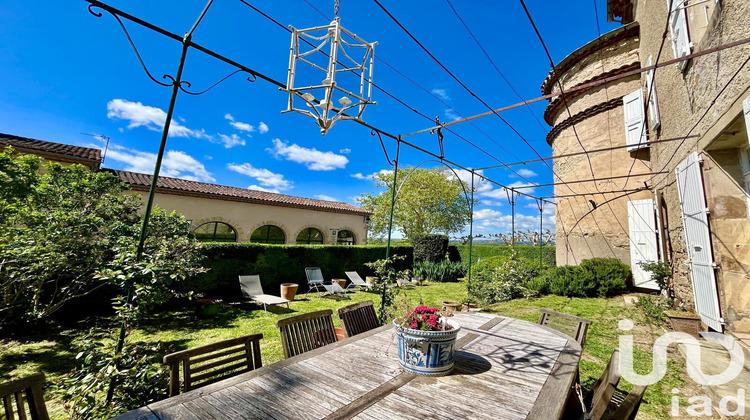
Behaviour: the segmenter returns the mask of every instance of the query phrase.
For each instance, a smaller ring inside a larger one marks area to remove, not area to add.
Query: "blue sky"
[[[88,13],[84,0],[36,2],[33,8],[22,2],[5,2],[0,13],[0,132],[83,146],[104,146],[97,138],[80,133],[95,133],[112,138],[104,167],[151,173],[171,89],[148,80],[116,21],[109,15],[97,18]],[[263,80],[250,83],[239,73],[202,96],[179,95],[162,174],[245,188],[250,187],[306,197],[351,202],[361,193],[374,191],[369,175],[388,168],[379,142],[366,128],[348,120],[337,123],[324,137],[312,119],[295,113],[282,114],[288,96]],[[447,121],[487,110],[422,51],[373,1],[340,1],[341,25],[368,41],[377,41],[374,83],[423,113]],[[518,97],[498,74],[445,1],[382,1],[383,5],[450,70],[494,109],[519,102]],[[518,1],[451,1],[499,69],[524,99],[537,98],[550,65]],[[290,34],[237,0],[217,0],[193,36],[194,41],[277,80],[285,82],[289,58]],[[619,25],[606,22],[606,0],[558,2],[528,0],[528,6],[556,63],[576,48],[597,37],[597,19],[603,33]],[[537,157],[532,150],[494,115],[452,127],[461,135],[486,151],[482,152],[447,132],[444,143],[446,157],[466,167],[478,168]],[[111,0],[106,3],[181,35],[188,30],[206,3],[202,1],[139,2]],[[249,1],[283,24],[301,29],[328,24],[333,14],[333,0]],[[181,44],[132,23],[125,22],[147,66],[156,78],[176,72]],[[367,107],[363,120],[392,134],[404,134],[428,127],[432,123],[375,89],[372,98],[379,103]],[[488,184],[478,185],[475,232],[505,232],[510,224],[510,207],[502,190]],[[531,105],[536,118],[523,107],[502,114],[544,157],[552,153],[544,138],[550,127],[541,119],[546,101]],[[196,50],[189,51],[183,78],[201,91],[235,69]],[[521,198],[517,205],[517,227],[537,229],[538,213],[535,202]],[[542,163],[516,167],[523,176],[535,183],[552,183],[552,175]],[[505,168],[484,171],[485,175],[508,186],[526,182]],[[429,157],[408,148],[402,148],[401,165],[419,165]],[[435,135],[419,134],[407,140],[438,154]],[[555,229],[551,211],[545,221],[545,228]],[[536,195],[550,195],[549,190],[524,190]],[[395,142],[385,140],[391,156],[395,153]],[[594,1],[600,14],[595,16]]]

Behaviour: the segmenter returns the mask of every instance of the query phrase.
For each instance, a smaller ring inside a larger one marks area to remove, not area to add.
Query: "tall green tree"
[[[400,229],[408,239],[420,235],[434,233],[443,233],[448,234],[461,231],[469,221],[471,216],[470,208],[464,193],[464,188],[468,191],[469,187],[464,184],[463,189],[460,182],[449,169],[441,168],[428,169],[408,167],[399,170],[396,189],[397,193],[393,221],[394,227]],[[381,172],[374,176],[375,186],[379,192],[362,194],[358,199],[358,203],[364,208],[373,212],[370,228],[374,236],[381,236],[387,233],[388,223],[391,206],[391,188],[393,181],[393,173]]]
[[[137,293],[152,296],[146,301],[160,301],[158,294],[165,295],[165,289],[199,269],[196,244],[188,238],[189,228],[185,218],[178,214],[167,214],[160,210],[155,211],[146,246],[146,257],[136,265],[134,258],[140,223],[141,199],[136,195],[127,193],[128,187],[113,174],[105,172],[93,172],[80,165],[43,164],[40,158],[33,156],[14,156],[9,147],[0,153],[0,327],[14,323],[47,318],[67,303],[107,285],[121,289],[127,281],[137,284]]]

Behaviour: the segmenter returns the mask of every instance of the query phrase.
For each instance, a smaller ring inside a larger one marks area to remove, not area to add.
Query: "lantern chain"
[[[340,0],[335,0],[334,3],[334,13],[335,17],[338,17],[339,13],[340,4]]]

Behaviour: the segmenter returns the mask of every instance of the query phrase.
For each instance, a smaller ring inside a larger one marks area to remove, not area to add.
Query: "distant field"
[[[474,244],[472,248],[472,261],[475,262],[481,259],[496,256],[510,256],[514,247],[519,257],[531,260],[539,260],[540,254],[540,247],[531,245],[517,245],[513,247],[505,245]],[[542,258],[545,264],[551,266],[556,265],[555,251],[556,247],[554,245],[542,246]],[[463,261],[469,261],[469,246],[458,244],[456,245]]]

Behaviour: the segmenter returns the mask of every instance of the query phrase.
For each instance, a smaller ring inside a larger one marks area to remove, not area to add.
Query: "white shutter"
[[[632,200],[628,202],[628,223],[630,242],[631,268],[633,276],[633,283],[636,288],[644,288],[654,290],[659,290],[657,283],[651,279],[651,275],[640,266],[639,262],[655,262],[659,260],[657,248],[657,238],[653,199],[645,199],[641,200]]]
[[[660,126],[660,118],[656,88],[654,84],[654,77],[655,71],[652,69],[646,73],[646,93],[648,100],[648,112],[649,112],[651,128],[656,131]],[[647,67],[652,66],[652,57],[649,55],[647,62]]]
[[[634,151],[644,147],[648,147],[647,143],[647,133],[645,128],[644,105],[642,94],[642,89],[638,90],[623,97],[624,118],[626,142],[628,152]]]
[[[672,6],[669,17],[669,26],[672,43],[674,58],[680,58],[690,54],[691,46],[689,37],[685,7],[685,0],[666,0],[667,7]],[[676,64],[679,68],[683,69],[686,64],[686,60]]]
[[[743,102],[743,108],[745,121],[746,131],[747,132],[749,145],[750,145],[750,97],[747,97]]]
[[[697,153],[693,153],[676,167],[677,182],[683,225],[683,229],[688,257],[696,310],[702,321],[715,330],[722,332],[722,320],[720,313],[719,305],[707,212],[700,161]]]

